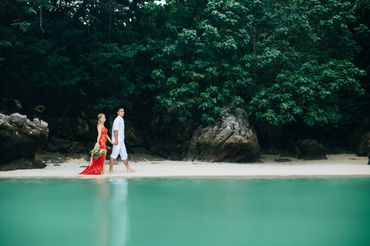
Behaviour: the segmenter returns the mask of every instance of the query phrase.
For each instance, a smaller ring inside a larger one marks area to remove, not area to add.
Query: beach
[[[328,159],[324,160],[300,160],[290,157],[284,157],[273,155],[261,155],[261,162],[255,163],[216,163],[196,161],[176,161],[142,157],[136,156],[130,162],[131,166],[135,168],[136,172],[132,173],[128,173],[121,162],[115,164],[113,173],[106,172],[102,175],[78,175],[89,162],[82,158],[69,158],[60,162],[56,161],[47,161],[47,166],[42,169],[30,169],[7,171],[0,172],[0,178],[65,178],[69,179],[100,178],[120,177],[125,178],[266,178],[277,178],[323,177],[370,176],[370,165],[367,165],[368,157],[360,157],[353,154],[337,154],[335,155],[327,155]],[[108,161],[106,161],[105,170],[109,167]]]

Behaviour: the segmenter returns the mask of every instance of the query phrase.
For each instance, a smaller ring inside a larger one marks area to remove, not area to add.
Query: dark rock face
[[[36,165],[33,166],[38,167],[43,166],[34,160],[36,150],[42,147],[46,143],[48,136],[48,124],[45,122],[36,118],[31,121],[24,115],[15,113],[8,116],[0,113],[0,166],[18,159],[22,158]],[[25,168],[32,168],[32,164],[28,163]],[[13,164],[14,167],[21,167],[22,165]]]
[[[94,146],[97,136],[97,120],[93,119],[84,119],[77,117],[61,117],[59,118],[50,118],[49,123],[50,132],[49,137],[50,135],[47,145],[47,151],[65,153],[79,153],[88,152]],[[143,135],[139,131],[132,127],[126,125],[125,132],[125,142],[127,147],[140,147],[144,145]],[[109,122],[106,122],[105,127],[107,127],[109,136],[112,134]],[[110,144],[107,142],[109,147]]]
[[[193,126],[192,122],[187,122],[189,123],[185,125],[165,124],[158,124],[158,122],[153,122],[150,127],[152,131],[146,132],[143,134],[146,145],[142,146],[146,147],[151,155],[156,155],[166,159],[177,160],[182,160],[186,159],[187,154],[189,147],[189,143],[196,128]]]
[[[174,140],[170,139],[166,141],[159,142],[159,144],[153,144],[149,150],[149,153],[155,155],[161,156],[163,158],[173,160],[183,160],[185,157],[186,153],[186,149],[187,149],[184,143],[185,142],[178,142]]]
[[[16,160],[15,160],[0,166],[0,170],[3,171],[7,171],[19,169],[28,169],[43,168],[46,166],[45,162],[44,162],[40,160],[32,160],[21,158]]]
[[[77,153],[88,152],[89,149],[93,147],[95,140],[96,142],[97,132],[96,128],[97,120],[87,120],[77,117],[62,117],[58,118],[51,118],[49,121],[50,132],[50,136],[47,145],[47,151],[53,152],[68,153]]]
[[[370,152],[370,131],[362,135],[360,139],[358,148],[357,155],[362,156],[367,156]]]
[[[60,139],[67,139],[71,141],[77,139],[81,141],[87,141],[96,138],[97,131],[96,130],[97,121],[93,120],[89,121],[78,117],[61,117],[59,118],[51,118],[49,121],[50,132],[50,136],[59,138]]]
[[[291,160],[292,159],[284,158],[277,158],[273,160],[276,162],[290,162]]]
[[[125,140],[127,145],[132,147],[136,147],[143,146],[143,139],[142,135],[138,131],[131,127],[126,127],[125,130]]]
[[[66,139],[59,138],[55,137],[51,137],[48,142],[47,146],[47,150],[51,152],[57,152],[66,153],[71,148],[72,144],[72,142]]]
[[[260,148],[256,133],[249,123],[246,112],[242,109],[236,108],[226,113],[226,116],[216,124],[202,128],[197,129],[193,134],[187,154],[186,159],[209,161],[220,162],[218,161],[239,162],[248,162],[255,161],[258,159]]]
[[[303,139],[305,140],[301,140],[297,141],[296,145],[296,149],[297,153],[299,159],[310,160],[314,160],[327,159],[324,146],[316,140],[312,139]]]

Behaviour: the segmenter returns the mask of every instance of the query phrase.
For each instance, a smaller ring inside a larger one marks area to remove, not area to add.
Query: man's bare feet
[[[134,173],[135,171],[136,170],[131,167],[129,167],[128,169],[127,167],[127,172],[130,173]]]

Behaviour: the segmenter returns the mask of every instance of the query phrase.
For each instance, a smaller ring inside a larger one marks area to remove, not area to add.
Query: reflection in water
[[[122,246],[126,245],[127,241],[128,231],[128,212],[127,203],[128,187],[128,183],[126,179],[110,179],[108,181],[110,194],[109,195],[109,203],[106,209],[108,209],[109,218],[111,218],[112,222],[107,224],[111,227],[108,228],[110,237],[109,240],[110,241],[109,245],[113,245]]]
[[[97,180],[98,189],[98,193],[96,210],[98,217],[97,223],[100,223],[96,227],[98,231],[96,232],[98,245],[102,246],[107,245],[117,245],[122,246],[126,245],[128,232],[128,219],[127,205],[128,183],[126,179],[112,179],[108,180]]]
[[[98,245],[108,245],[108,218],[107,208],[108,206],[107,202],[108,194],[108,190],[109,188],[107,182],[103,180],[97,180],[98,190],[98,195],[96,205],[97,203],[97,209],[96,209],[98,216],[98,224],[100,221],[100,225],[97,225],[97,227],[98,231],[96,232]]]

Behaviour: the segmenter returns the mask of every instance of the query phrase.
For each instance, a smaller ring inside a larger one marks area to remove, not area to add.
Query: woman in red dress
[[[113,144],[111,140],[108,135],[108,129],[104,127],[104,122],[105,124],[106,119],[105,115],[101,113],[101,114],[98,115],[98,121],[97,128],[98,134],[97,141],[95,146],[101,148],[99,149],[104,150],[99,152],[101,153],[98,157],[92,155],[90,163],[80,174],[89,175],[99,175],[103,173],[104,173],[104,168],[106,153],[106,148],[107,150],[106,143],[107,139]]]

